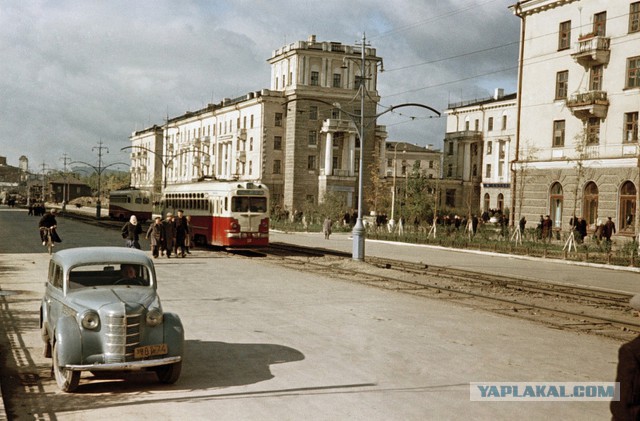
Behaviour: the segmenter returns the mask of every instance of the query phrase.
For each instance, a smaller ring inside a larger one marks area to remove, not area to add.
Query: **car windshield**
[[[124,285],[133,286],[150,286],[150,274],[148,268],[142,265],[124,263],[122,264],[92,264],[73,267],[69,274],[69,289],[75,289],[91,287]]]

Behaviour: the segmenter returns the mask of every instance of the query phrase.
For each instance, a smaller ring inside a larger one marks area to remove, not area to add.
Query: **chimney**
[[[494,95],[494,99],[497,100],[502,99],[504,96],[504,89],[502,88],[496,88],[495,91]]]

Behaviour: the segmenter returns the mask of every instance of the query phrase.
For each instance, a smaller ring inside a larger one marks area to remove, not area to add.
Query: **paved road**
[[[37,240],[36,219],[21,211],[0,210],[0,237],[17,239],[20,233],[34,233],[22,240],[0,246],[0,354],[3,360],[2,379],[10,411],[21,419],[56,420],[185,420],[301,420],[352,420],[499,419],[608,419],[607,402],[470,403],[469,381],[613,381],[619,344],[611,340],[555,330],[520,320],[477,311],[463,305],[423,299],[291,270],[264,261],[199,250],[187,259],[156,260],[164,309],[180,314],[186,329],[186,352],[182,378],[174,385],[159,385],[152,376],[133,376],[126,380],[83,377],[77,394],[60,393],[50,375],[50,361],[42,357],[37,315],[48,259]],[[59,224],[65,247],[90,244],[121,245],[118,233],[63,219]],[[348,238],[336,236],[327,241],[309,235],[305,240],[321,244],[349,244]],[[368,253],[376,248],[368,242]],[[279,241],[286,234],[274,234]]]

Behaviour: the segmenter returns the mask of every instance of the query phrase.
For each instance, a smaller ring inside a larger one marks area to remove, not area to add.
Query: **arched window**
[[[627,181],[622,184],[620,191],[620,209],[619,226],[620,231],[634,232],[635,228],[636,202],[636,188],[632,181]]]
[[[484,209],[485,211],[489,211],[490,209],[490,197],[489,193],[485,193],[484,198]]]
[[[562,224],[563,198],[563,190],[561,184],[556,182],[551,186],[550,193],[550,216],[553,222],[553,226],[556,228],[560,228]]]
[[[497,208],[501,211],[505,210],[504,209],[504,195],[501,193],[499,193],[497,199]]]
[[[592,225],[596,221],[598,209],[598,197],[599,193],[597,185],[593,182],[588,182],[584,189],[583,200],[583,218],[588,224]]]

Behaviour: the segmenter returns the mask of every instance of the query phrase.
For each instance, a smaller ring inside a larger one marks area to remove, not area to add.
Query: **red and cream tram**
[[[240,181],[203,181],[195,183],[170,185],[165,188],[160,205],[164,216],[170,211],[175,215],[178,209],[182,209],[185,215],[191,215],[191,234],[196,243],[233,248],[251,248],[267,246],[269,241],[269,191],[264,184]]]
[[[151,219],[152,210],[151,195],[149,191],[132,188],[123,190],[111,191],[109,195],[109,215],[111,219],[128,220],[131,215],[135,215],[139,222],[144,222]]]

